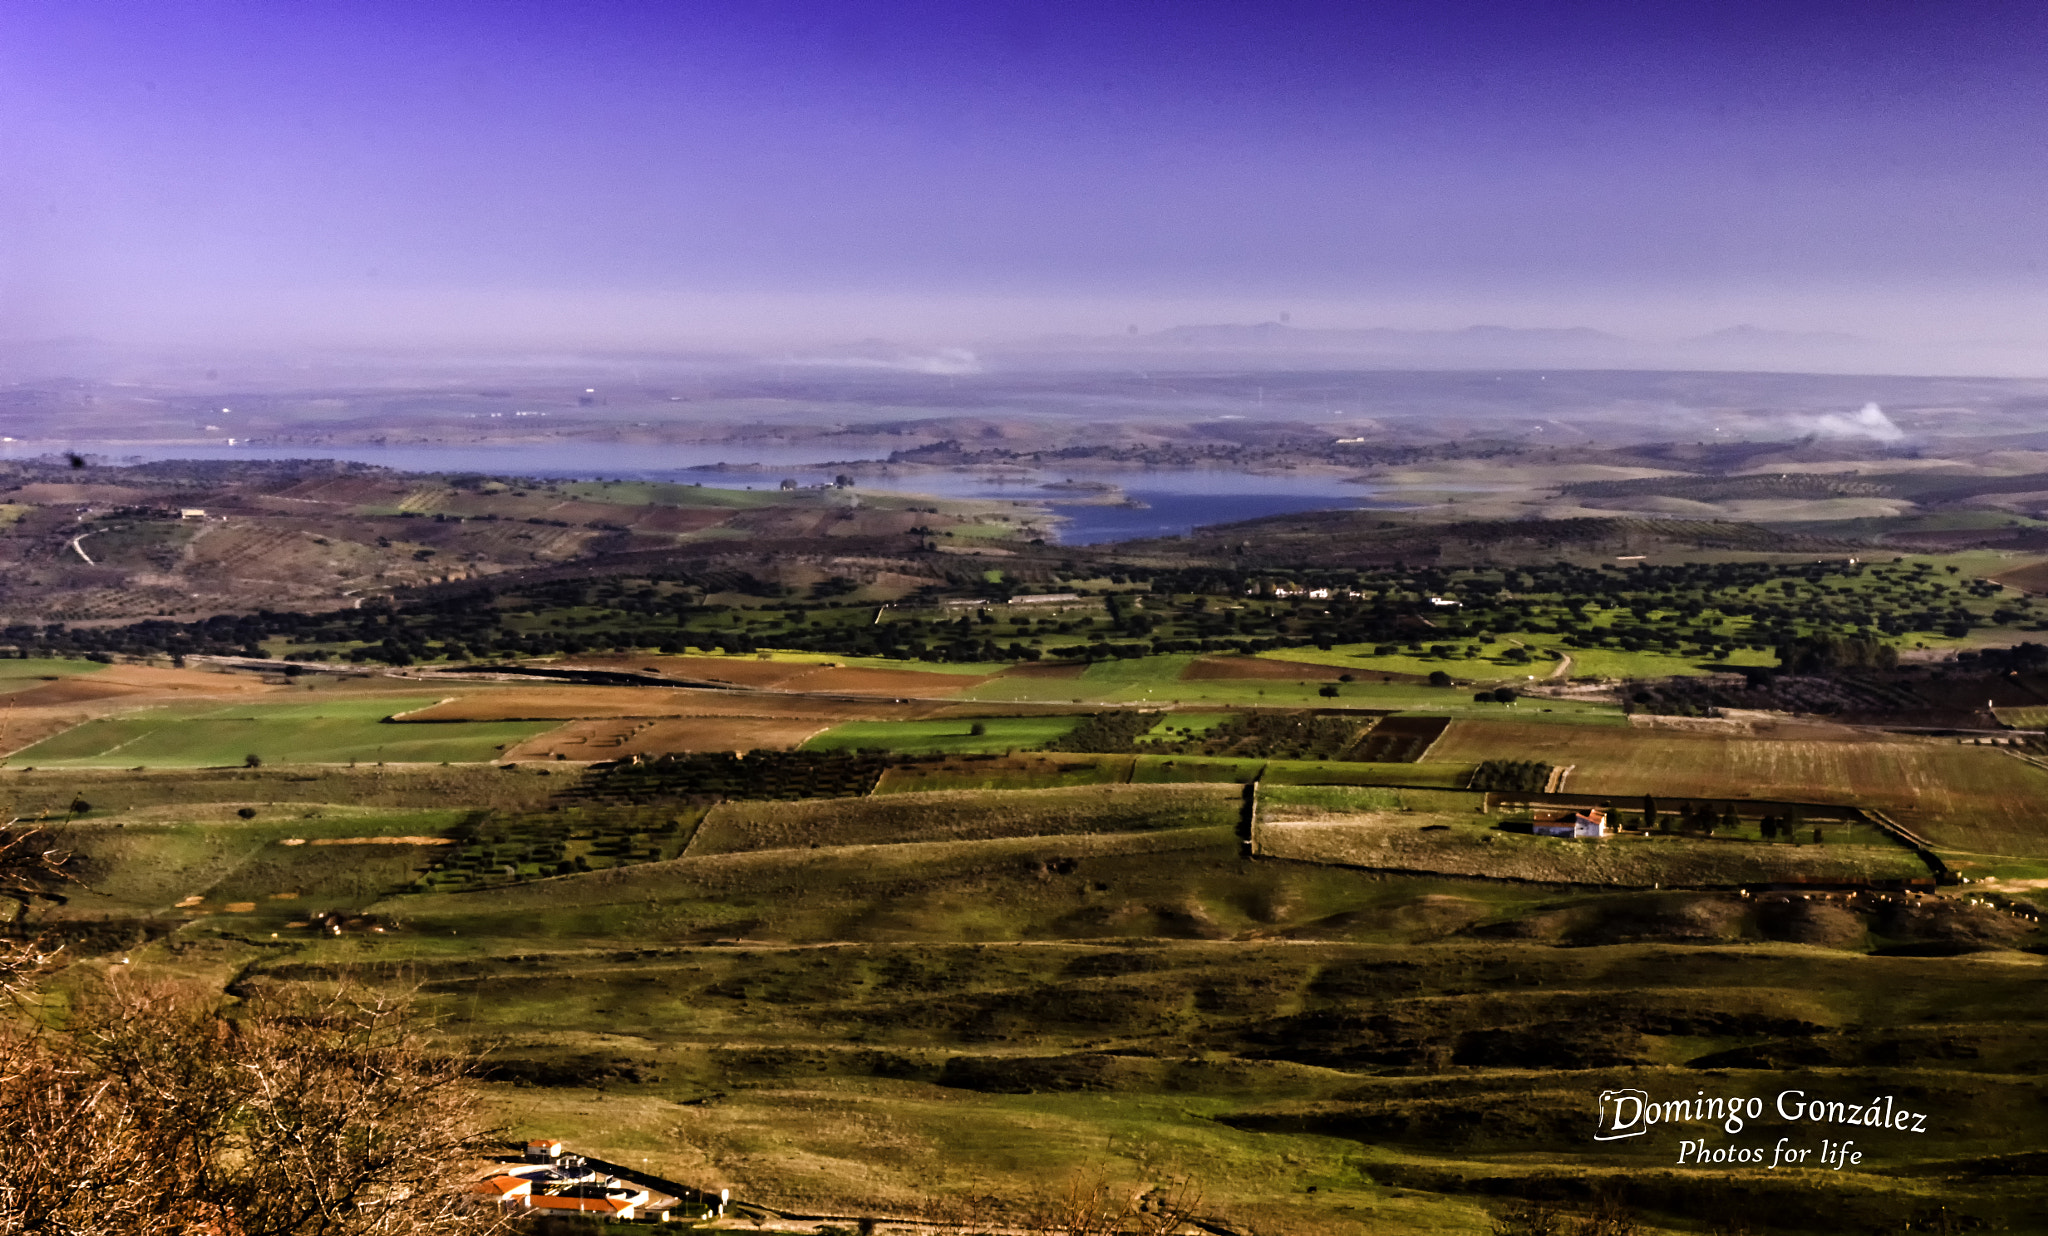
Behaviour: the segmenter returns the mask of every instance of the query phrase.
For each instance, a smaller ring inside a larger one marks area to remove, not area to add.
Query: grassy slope
[[[174,705],[86,723],[20,752],[13,758],[17,763],[35,767],[110,768],[141,766],[218,766],[240,764],[248,753],[278,763],[401,762],[464,762],[489,760],[500,750],[553,727],[552,722],[489,722],[409,725],[384,723],[385,716],[434,703],[440,695],[330,696],[306,703],[251,702],[222,706],[215,702]]]
[[[914,776],[878,798],[722,806],[683,859],[467,893],[382,896],[371,906],[393,929],[324,939],[288,925],[313,908],[357,908],[407,875],[422,853],[405,847],[282,847],[286,837],[421,834],[452,821],[437,802],[532,803],[556,779],[484,769],[286,772],[10,774],[0,785],[17,808],[84,792],[96,811],[77,831],[107,868],[102,901],[76,904],[74,915],[162,909],[199,894],[194,923],[162,945],[134,950],[140,970],[224,982],[249,968],[286,981],[360,972],[418,982],[449,1035],[492,1042],[506,1073],[492,1100],[515,1132],[565,1135],[584,1147],[795,1210],[899,1214],[930,1193],[1027,1195],[1082,1170],[1142,1182],[1194,1171],[1219,1218],[1267,1233],[1483,1233],[1503,1191],[1612,1183],[1673,1227],[1769,1213],[1775,1231],[1884,1230],[1934,1202],[2012,1224],[2048,1203],[2035,1175],[1912,1174],[1964,1156],[2026,1152],[2048,1134],[2038,1073],[2040,959],[2007,951],[1960,958],[1870,957],[1865,948],[1924,939],[2017,943],[2033,939],[2008,916],[1955,899],[1874,910],[1798,900],[1771,907],[1729,895],[1559,889],[1238,857],[1236,779],[1262,775],[1267,815],[1365,809],[1393,815],[1291,832],[1297,844],[1319,831],[1339,863],[1418,847],[1442,866],[1498,875],[1503,850],[1525,877],[1569,880],[1562,859],[1621,864],[1614,876],[1641,882],[1645,861],[1716,866],[1761,848],[1701,841],[1590,848],[1489,833],[1458,790],[1472,759],[1551,744],[1618,778],[1634,770],[1673,782],[1757,771],[1697,736],[1532,722],[1459,722],[1427,764],[1367,766],[1132,756],[950,762],[947,776],[1008,786],[1061,777],[1089,784],[1030,792],[917,793]],[[1722,1137],[1701,1125],[1615,1146],[1588,1141],[1591,1094],[1625,1085],[1657,1093],[1898,1092],[1937,1116],[1934,1139],[1857,1132],[1869,1172],[1670,1171],[1677,1135]],[[1915,776],[1976,776],[1969,748],[1902,743],[1899,750],[1952,753],[1888,782],[1931,793]],[[1774,854],[1827,862],[1899,851],[1834,845]],[[1416,782],[1408,788],[1284,787],[1334,776]],[[1726,1050],[1752,1052],[1752,1064],[1704,1071],[1686,1063]]]
[[[1431,759],[1467,761],[1507,756],[1573,766],[1569,789],[1625,797],[1652,795],[1814,802],[1874,807],[1892,815],[1942,846],[1992,854],[2048,855],[2048,830],[2042,826],[2037,805],[2048,795],[2048,772],[1993,749],[1939,740],[1826,741],[1527,724],[1516,721],[1459,720],[1431,750]]]
[[[1641,888],[1661,886],[1722,886],[1790,880],[1926,879],[1928,869],[1909,851],[1898,845],[1766,845],[1752,842],[1656,837],[1611,837],[1595,843],[1501,832],[1489,821],[1475,823],[1471,814],[1447,815],[1393,810],[1275,822],[1280,817],[1298,814],[1271,806],[1256,838],[1260,853],[1274,857],[1416,872]],[[1420,831],[1428,826],[1442,826],[1444,831]]]
[[[42,658],[10,658],[0,659],[0,692],[6,692],[29,689],[52,677],[66,677],[94,673],[106,669],[105,665],[92,661]]]
[[[1510,683],[1549,676],[1559,663],[1542,655],[1523,665],[1504,660],[1501,655],[1513,644],[1499,641],[1484,646],[1484,654],[1475,658],[1456,656],[1444,659],[1406,653],[1376,656],[1372,644],[1335,645],[1332,649],[1292,648],[1254,654],[1263,659],[1342,667],[1360,674],[1395,673],[1423,676],[1440,669],[1461,680]],[[1532,650],[1552,650],[1571,658],[1568,676],[1637,677],[1692,676],[1777,664],[1775,654],[1745,648],[1735,651],[1724,661],[1662,653],[1567,647],[1553,636],[1509,634]],[[1460,649],[1475,643],[1469,637],[1445,641]]]

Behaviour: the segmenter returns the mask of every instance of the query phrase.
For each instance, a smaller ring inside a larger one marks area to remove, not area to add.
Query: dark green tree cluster
[[[1542,792],[1547,786],[1554,767],[1541,761],[1489,759],[1481,762],[1474,770],[1468,782],[1468,789],[1483,791]]]
[[[1095,714],[1066,734],[1043,745],[1040,750],[1051,752],[1123,753],[1135,750],[1138,739],[1152,729],[1162,716],[1160,712],[1115,711]]]

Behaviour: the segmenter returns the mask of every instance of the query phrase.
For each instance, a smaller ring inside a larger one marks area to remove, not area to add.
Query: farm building
[[[531,1209],[559,1213],[586,1214],[606,1218],[630,1221],[637,1217],[638,1204],[621,1198],[545,1195],[531,1198]]]
[[[1532,822],[1531,831],[1537,835],[1577,839],[1598,839],[1608,835],[1607,814],[1604,808],[1593,808],[1547,818],[1539,818]]]
[[[532,1182],[524,1177],[506,1175],[491,1177],[477,1182],[470,1186],[470,1192],[485,1200],[518,1206],[529,1205],[532,1194]]]

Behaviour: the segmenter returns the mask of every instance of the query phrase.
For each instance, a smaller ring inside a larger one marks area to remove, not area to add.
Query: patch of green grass
[[[1381,763],[1334,761],[1271,761],[1264,771],[1262,780],[1271,785],[1315,785],[1338,786],[1348,785],[1425,787],[1448,790],[1461,789],[1469,780],[1475,764],[1441,762]]]
[[[270,804],[259,800],[188,807],[182,819],[135,818],[95,819],[51,825],[79,858],[83,882],[57,917],[70,919],[137,913],[225,914],[238,919],[280,920],[303,917],[311,910],[360,907],[409,885],[415,872],[439,846],[287,844],[283,842],[372,837],[439,836],[467,816],[467,809],[377,810],[334,804]],[[228,912],[226,905],[254,902],[254,909]],[[196,896],[201,904],[180,908],[175,903]],[[239,818],[239,809],[253,810],[253,819]]]
[[[1743,648],[1732,652],[1726,661],[1659,652],[1633,652],[1596,648],[1571,648],[1548,636],[1515,636],[1523,641],[1533,657],[1527,664],[1505,661],[1503,654],[1516,644],[1503,640],[1484,645],[1483,656],[1440,658],[1405,652],[1384,656],[1374,655],[1372,644],[1338,645],[1329,650],[1294,648],[1257,653],[1261,659],[1347,668],[1362,677],[1376,672],[1425,676],[1439,670],[1461,681],[1512,684],[1530,679],[1547,680],[1560,663],[1545,654],[1552,651],[1572,659],[1565,676],[1642,677],[1693,676],[1776,664],[1775,654]],[[1473,639],[1446,638],[1443,642],[1458,650],[1477,644]]]
[[[33,688],[46,679],[90,674],[106,670],[106,664],[84,660],[45,658],[15,659],[0,659],[0,692],[8,692]]]
[[[1194,785],[1105,785],[1002,792],[962,791],[880,795],[861,799],[815,800],[795,803],[725,802],[707,816],[689,850],[693,857],[749,850],[979,840],[1013,837],[1117,833],[1176,828],[1231,827],[1238,819],[1240,794],[1235,786],[1211,784]]]
[[[975,663],[942,661],[926,661],[856,656],[787,649],[764,649],[748,653],[723,653],[712,647],[691,646],[689,656],[735,661],[768,661],[786,664],[802,664],[973,676],[994,675],[1012,667],[1012,662]]]
[[[1006,540],[1016,538],[1020,533],[1020,526],[1013,524],[986,522],[964,522],[949,527],[945,530],[955,538],[975,540]]]
[[[1698,676],[1712,673],[1739,672],[1746,667],[1773,667],[1778,664],[1774,653],[1743,648],[1732,652],[1726,661],[1717,661],[1701,657],[1649,651],[1634,652],[1597,648],[1567,648],[1560,646],[1559,650],[1570,656],[1573,662],[1567,672],[1570,677],[1593,676],[1616,678],[1645,678],[1679,676]]]
[[[433,704],[440,696],[330,696],[307,702],[186,705],[172,706],[87,722],[15,755],[17,765],[54,768],[207,767],[239,765],[252,753],[267,763],[341,763],[351,761],[405,763],[474,762],[492,759],[503,749],[556,726],[557,722],[386,723],[385,716]]]
[[[1796,879],[1926,879],[1928,870],[1916,856],[1898,844],[1797,846],[1675,837],[1615,836],[1592,842],[1498,831],[1494,820],[1468,812],[1402,810],[1323,808],[1278,803],[1263,810],[1254,843],[1260,854],[1365,868],[1600,885],[1619,888],[1722,886]]]
[[[894,722],[848,722],[806,741],[801,749],[811,751],[874,748],[902,754],[945,752],[989,752],[1037,748],[1068,733],[1085,718],[1077,716],[1047,716],[1039,717],[1000,717]],[[975,735],[974,727],[979,727],[985,732]]]
[[[662,505],[702,508],[755,509],[786,503],[790,499],[772,486],[750,490],[713,486],[644,481],[563,482],[558,490],[566,496],[590,501],[626,505]]]
[[[1235,718],[1239,714],[1228,712],[1192,712],[1178,711],[1162,717],[1143,738],[1165,737],[1170,734],[1179,737],[1197,737]]]
[[[1180,684],[1182,674],[1197,658],[1192,654],[1167,654],[1100,661],[1087,665],[1080,680],[1102,689],[1111,686]]]

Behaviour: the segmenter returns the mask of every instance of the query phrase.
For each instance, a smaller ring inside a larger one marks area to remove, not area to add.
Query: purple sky
[[[0,338],[82,333],[129,339],[675,344],[900,336],[946,341],[1031,329],[1097,331],[1293,314],[1297,325],[1592,325],[1634,334],[1682,333],[1747,322],[1908,338],[2048,339],[2047,7],[2036,3],[1457,3],[952,0],[948,3],[456,2],[217,3],[8,0],[0,20]]]

